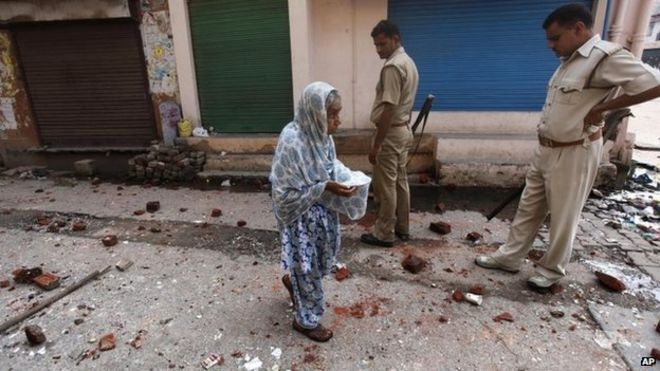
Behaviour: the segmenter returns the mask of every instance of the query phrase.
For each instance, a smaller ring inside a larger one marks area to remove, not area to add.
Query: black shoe
[[[410,240],[411,239],[410,234],[406,233],[403,233],[395,232],[395,234],[400,241],[406,242]]]
[[[370,233],[366,234],[362,234],[361,237],[361,241],[364,243],[371,245],[383,247],[393,247],[394,244],[393,241],[384,241],[377,238],[373,235],[373,234]]]

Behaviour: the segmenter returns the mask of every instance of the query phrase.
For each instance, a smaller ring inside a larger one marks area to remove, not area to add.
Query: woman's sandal
[[[294,318],[293,325],[293,329],[308,337],[310,339],[319,342],[326,342],[333,337],[333,332],[319,324],[316,328],[312,329],[307,329],[298,324]]]
[[[290,274],[285,274],[281,279],[284,286],[285,286],[289,293],[291,301],[292,302],[294,307],[295,307],[295,301],[291,279],[289,275]]]

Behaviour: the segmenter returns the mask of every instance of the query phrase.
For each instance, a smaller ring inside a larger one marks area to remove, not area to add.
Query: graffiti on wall
[[[149,77],[150,90],[152,94],[164,94],[172,96],[177,96],[178,92],[178,86],[171,28],[168,10],[163,10],[153,11],[152,8],[143,9],[142,16],[141,29],[144,45],[144,51],[147,62],[147,69]],[[161,9],[163,4],[152,4],[157,9]],[[158,3],[156,0],[150,3]]]
[[[14,110],[15,104],[15,97],[17,93],[15,71],[15,67],[11,57],[10,40],[8,34],[0,32],[0,131],[17,129],[17,123]]]
[[[170,99],[162,102],[158,105],[158,111],[160,118],[163,137],[163,141],[167,144],[172,144],[177,135],[177,124],[182,118],[181,111],[178,104]]]

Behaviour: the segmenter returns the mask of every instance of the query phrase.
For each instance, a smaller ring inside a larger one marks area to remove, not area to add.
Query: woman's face
[[[339,117],[339,114],[342,108],[341,101],[340,99],[336,99],[333,104],[328,107],[327,112],[327,127],[328,135],[335,133],[341,124]]]

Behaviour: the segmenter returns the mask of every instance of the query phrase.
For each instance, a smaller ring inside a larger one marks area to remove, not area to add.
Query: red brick
[[[471,232],[466,235],[465,239],[471,242],[476,242],[484,238],[483,237],[483,236],[477,232]]]
[[[402,267],[406,270],[414,274],[416,274],[423,270],[427,263],[425,260],[411,254],[409,254],[402,262]]]
[[[137,216],[145,214],[146,210],[140,209],[138,210],[136,210],[132,213]]]
[[[213,208],[211,212],[211,217],[220,217],[222,214],[222,210],[217,208]]]
[[[43,273],[42,269],[38,267],[29,269],[23,268],[16,269],[12,273],[14,277],[14,281],[20,283],[31,283],[33,279]]]
[[[452,296],[453,300],[457,302],[461,302],[465,299],[464,295],[460,289],[455,289],[452,294]]]
[[[239,220],[237,223],[237,226],[240,227],[244,227],[247,223],[247,222],[243,220]]]
[[[477,285],[470,288],[469,288],[468,292],[475,295],[483,295],[485,290],[484,289],[482,286]]]
[[[28,340],[31,345],[38,345],[43,343],[46,341],[46,337],[42,330],[39,326],[35,325],[27,325],[24,329],[26,336]]]
[[[72,225],[72,230],[75,231],[82,231],[86,229],[86,224],[82,222],[77,222]]]
[[[651,356],[656,359],[656,361],[660,360],[660,349],[656,348],[652,348],[651,352]]]
[[[158,201],[151,201],[146,203],[146,211],[150,213],[154,213],[160,209],[160,202]]]
[[[36,285],[43,289],[47,290],[51,290],[59,287],[60,283],[60,277],[51,273],[47,272],[34,278],[33,281]]]
[[[595,274],[601,283],[613,291],[618,292],[623,292],[626,288],[625,284],[618,279],[612,276],[599,271],[598,270]]]
[[[350,269],[349,271],[348,267],[340,267],[335,273],[335,277],[337,281],[341,281],[349,277],[350,275]]]
[[[504,322],[502,321],[514,322],[513,316],[508,312],[504,312],[502,313],[492,319],[496,322]]]
[[[105,351],[110,350],[115,348],[116,341],[115,338],[114,334],[110,333],[105,335],[99,340],[99,350],[101,351]]]
[[[10,281],[5,279],[6,280],[1,280],[0,283],[0,288],[6,288],[10,286]]]
[[[429,229],[432,231],[437,233],[443,235],[447,234],[451,232],[451,225],[447,223],[439,221],[440,222],[430,223]]]
[[[102,243],[107,247],[110,247],[116,245],[118,242],[117,236],[115,235],[107,235],[102,239]]]
[[[569,328],[569,331],[575,331],[577,327],[577,325],[576,324],[572,324]]]

